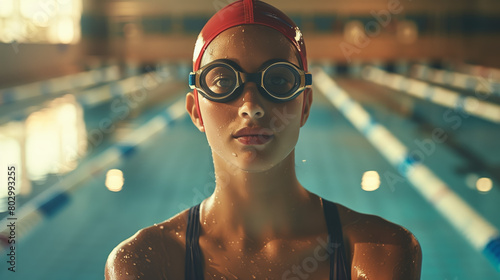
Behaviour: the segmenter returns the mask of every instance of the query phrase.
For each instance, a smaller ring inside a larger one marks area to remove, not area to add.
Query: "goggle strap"
[[[192,72],[189,75],[189,86],[196,86],[196,73]]]

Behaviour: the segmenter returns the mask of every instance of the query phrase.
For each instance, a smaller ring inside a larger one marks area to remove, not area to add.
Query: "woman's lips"
[[[247,145],[262,145],[270,141],[273,137],[273,135],[243,135],[235,138],[241,143]]]

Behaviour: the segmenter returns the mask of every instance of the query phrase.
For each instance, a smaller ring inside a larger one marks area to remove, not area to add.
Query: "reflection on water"
[[[380,177],[377,171],[368,171],[363,174],[362,179],[361,186],[363,190],[368,191],[373,191],[378,189],[380,185]]]
[[[49,106],[28,116],[26,123],[26,164],[28,175],[31,180],[38,181],[44,180],[48,174],[59,174],[68,172],[76,168],[78,156],[84,154],[86,147],[86,138],[85,125],[83,121],[83,110],[72,95],[66,95],[52,101]]]
[[[110,191],[117,192],[121,191],[124,183],[123,173],[121,170],[117,169],[112,169],[107,172],[106,176],[105,185]]]
[[[73,95],[68,94],[52,101],[44,108],[30,114],[24,122],[11,122],[0,126],[0,149],[2,170],[6,170],[6,165],[16,165],[17,169],[16,195],[22,194],[26,195],[31,192],[31,185],[30,181],[43,182],[49,174],[63,174],[76,168],[78,159],[84,154],[87,148],[86,131],[83,115],[83,110]],[[0,199],[7,194],[3,190],[0,195]],[[1,213],[6,209],[0,209]]]
[[[488,192],[492,189],[493,185],[493,183],[491,179],[486,177],[481,177],[483,178],[479,178],[476,182],[476,187],[478,191],[483,192]]]
[[[0,212],[7,211],[7,203],[6,198],[8,195],[8,184],[3,182],[8,182],[7,173],[6,171],[8,166],[15,166],[15,195],[23,194],[27,194],[32,191],[30,182],[26,177],[26,172],[24,172],[23,152],[21,139],[23,134],[24,126],[22,122],[12,122],[0,127],[0,168],[3,170],[0,173]]]

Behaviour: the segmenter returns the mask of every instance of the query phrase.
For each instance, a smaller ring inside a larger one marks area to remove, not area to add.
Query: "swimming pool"
[[[64,208],[42,222],[17,242],[15,274],[7,270],[7,255],[2,251],[0,279],[102,279],[107,255],[119,242],[135,233],[138,229],[160,222],[197,203],[210,194],[214,187],[214,177],[209,148],[203,134],[196,129],[186,114],[142,143],[135,150],[108,167],[123,170],[125,184],[120,192],[111,192],[104,186],[105,172],[88,173],[89,178],[71,193]],[[499,279],[500,275],[481,253],[477,252],[453,226],[403,178],[389,176],[399,173],[342,114],[315,88],[313,108],[308,122],[302,129],[296,152],[297,174],[300,182],[310,191],[360,212],[375,214],[402,225],[414,233],[422,246],[423,254],[422,279]],[[462,117],[460,126],[454,129],[442,116],[447,109],[427,101],[400,94],[396,91],[358,78],[339,77],[336,82],[356,100],[380,123],[411,150],[420,150],[426,156],[422,161],[456,193],[496,228],[500,228],[499,208],[500,194],[496,177],[490,171],[498,171],[500,129],[499,125],[473,117]],[[150,120],[174,102],[170,100],[149,107],[142,116],[128,120],[131,131]],[[443,128],[449,137],[447,141],[435,144],[432,152],[426,153],[416,140],[428,139],[430,131],[435,127]],[[366,191],[361,188],[362,175],[367,171],[376,171],[380,176],[380,187],[374,191]],[[468,186],[475,177],[491,177],[495,186],[488,192],[480,192]],[[179,99],[188,90],[175,91]]]

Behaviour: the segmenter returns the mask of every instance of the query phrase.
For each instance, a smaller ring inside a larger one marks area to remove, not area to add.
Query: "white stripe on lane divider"
[[[403,92],[416,97],[427,100],[439,105],[451,108],[458,111],[463,111],[471,115],[496,123],[500,123],[500,105],[484,101],[474,97],[467,96],[463,96],[457,92],[447,89],[429,84],[415,79],[407,78],[398,74],[394,74],[371,66],[368,66],[363,69],[362,78],[393,89],[397,91]]]

